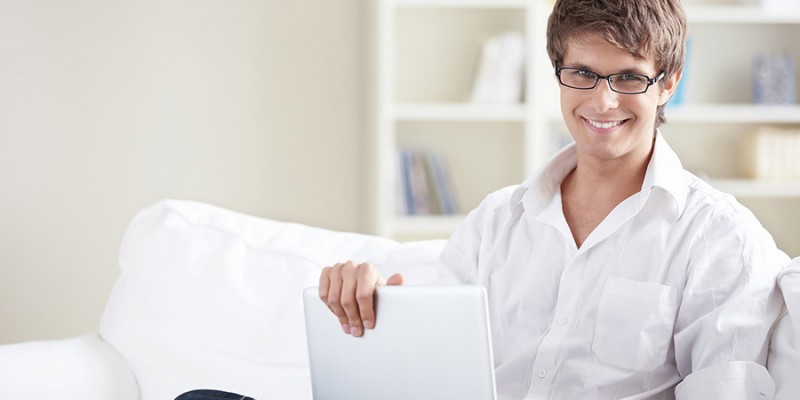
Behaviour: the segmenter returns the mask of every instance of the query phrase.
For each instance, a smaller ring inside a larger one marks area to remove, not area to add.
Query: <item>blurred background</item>
[[[378,234],[402,240],[446,237],[488,192],[519,182],[570,141],[558,111],[557,87],[544,48],[544,24],[553,2],[549,0],[290,0],[0,0],[0,343],[68,337],[95,331],[118,272],[117,251],[128,223],[138,211],[164,198],[195,200],[262,217],[348,231]],[[690,22],[690,50],[680,94],[670,102],[663,134],[681,157],[685,167],[749,206],[788,254],[800,256],[800,117],[796,61],[800,56],[800,7],[795,0],[684,0]],[[404,177],[422,177],[415,185]]]
[[[0,237],[0,343],[69,336],[94,331],[117,274],[117,253],[124,230],[137,211],[163,198],[198,200],[250,214],[343,230],[359,230],[361,204],[359,118],[359,1],[163,0],[0,0]]]

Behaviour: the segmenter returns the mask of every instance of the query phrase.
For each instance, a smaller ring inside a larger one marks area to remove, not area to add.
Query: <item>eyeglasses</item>
[[[663,78],[665,74],[663,71],[653,79],[645,75],[632,73],[620,73],[603,76],[591,71],[577,68],[557,68],[555,72],[560,84],[574,89],[585,90],[589,90],[595,88],[600,79],[607,80],[611,90],[618,93],[629,94],[638,94],[645,93],[649,87]]]

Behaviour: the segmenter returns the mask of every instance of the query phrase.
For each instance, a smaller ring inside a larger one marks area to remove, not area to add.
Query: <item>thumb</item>
[[[386,282],[386,285],[401,285],[404,283],[404,279],[402,275],[398,273],[391,276],[390,276]]]

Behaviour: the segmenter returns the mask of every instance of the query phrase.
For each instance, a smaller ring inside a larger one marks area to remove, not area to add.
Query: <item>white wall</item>
[[[0,0],[0,343],[71,336],[95,330],[117,273],[116,256],[122,234],[135,212],[164,197],[199,200],[251,214],[345,230],[359,230],[359,13],[357,1],[267,0]]]

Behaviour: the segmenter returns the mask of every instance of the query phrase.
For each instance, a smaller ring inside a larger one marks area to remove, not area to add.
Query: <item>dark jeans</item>
[[[192,390],[192,391],[179,395],[175,400],[256,400],[251,397],[244,396],[232,393],[213,390]]]

